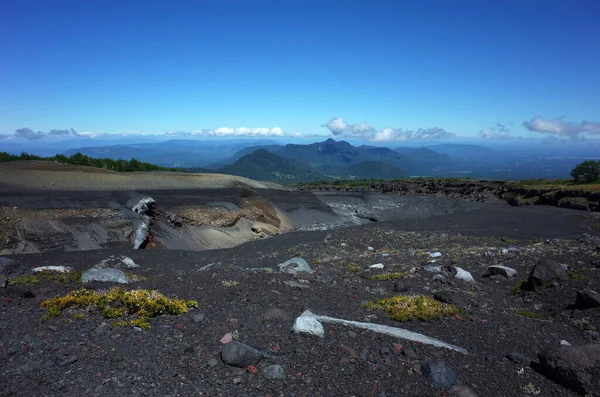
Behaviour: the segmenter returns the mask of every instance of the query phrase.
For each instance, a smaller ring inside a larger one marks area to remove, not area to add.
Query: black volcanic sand
[[[460,381],[480,396],[525,396],[524,387],[530,384],[544,396],[576,396],[525,365],[508,361],[505,354],[517,351],[534,360],[542,349],[559,344],[562,339],[574,345],[598,341],[590,326],[600,327],[600,309],[567,310],[578,290],[600,286],[598,247],[592,238],[575,238],[583,233],[598,234],[597,221],[587,213],[547,207],[513,208],[506,205],[437,200],[415,196],[413,204],[422,203],[426,215],[331,230],[295,232],[245,244],[230,249],[197,252],[156,250],[102,250],[78,252],[55,252],[11,256],[24,269],[46,265],[67,265],[83,271],[111,255],[128,255],[141,266],[131,272],[149,279],[125,287],[155,289],[169,296],[198,300],[199,307],[184,315],[153,318],[148,333],[127,327],[95,332],[102,319],[98,312],[83,310],[42,321],[41,300],[82,287],[48,282],[26,286],[10,286],[4,290],[0,306],[0,396],[449,396],[452,392],[434,388],[420,375],[422,365],[429,360],[442,360],[456,372]],[[378,271],[364,269],[375,263],[384,263],[384,271],[412,272],[405,281],[406,294],[428,294],[447,288],[467,300],[470,306],[458,317],[429,321],[393,322],[383,312],[364,309],[363,304],[370,300],[394,295],[392,281],[371,281],[365,277]],[[342,326],[326,324],[324,339],[290,333],[292,320],[306,309],[340,318],[397,326],[425,334],[467,349],[468,355]],[[574,276],[551,287],[521,296],[509,292],[540,258],[552,258],[571,267]],[[236,338],[271,355],[256,364],[258,373],[225,365],[220,359],[221,339],[226,332],[237,332]],[[294,280],[293,275],[278,273],[276,265],[297,255],[306,259],[319,277],[302,289],[282,283]],[[473,273],[475,285],[452,278],[449,284],[439,284],[425,268],[431,259],[423,251],[443,253],[435,265],[457,265]],[[519,270],[515,278],[482,278],[487,265],[504,264]],[[270,364],[279,364],[287,371],[285,380],[270,381],[261,372]],[[264,314],[271,307],[282,308],[292,319],[263,319]],[[521,317],[514,312],[519,309],[537,313],[543,320]],[[101,290],[114,285],[95,283],[86,287]],[[25,289],[30,289],[35,298],[20,298]],[[203,322],[194,322],[194,314],[205,313]],[[226,287],[222,281],[238,281],[238,286]],[[352,272],[347,265],[353,263],[363,270]],[[247,269],[274,267],[273,271]],[[83,313],[83,319],[75,319],[74,313]]]

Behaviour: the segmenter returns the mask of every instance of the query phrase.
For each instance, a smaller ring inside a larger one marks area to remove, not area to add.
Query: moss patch
[[[460,309],[453,305],[442,303],[429,296],[419,295],[410,295],[406,296],[396,296],[379,300],[372,300],[364,306],[369,309],[382,309],[388,314],[390,318],[397,321],[424,320],[432,320],[452,316],[460,313]]]
[[[124,318],[131,317],[129,325],[146,329],[150,329],[149,318],[161,315],[179,315],[187,312],[190,308],[199,306],[197,302],[190,300],[186,301],[167,297],[156,291],[144,290],[136,290],[126,291],[120,287],[115,287],[106,292],[98,292],[82,288],[71,292],[64,296],[46,299],[40,303],[47,311],[45,318],[59,316],[66,308],[83,309],[93,308],[100,311],[104,318]],[[122,325],[125,319],[117,320],[114,324]]]
[[[373,275],[369,277],[369,280],[382,281],[394,280],[406,278],[409,274],[405,272],[399,273],[401,272],[396,272],[394,273],[388,273]]]
[[[77,271],[65,272],[65,273],[46,270],[33,274],[21,276],[7,280],[9,285],[24,285],[28,286],[41,283],[47,281],[66,284],[69,283],[76,283],[80,282],[82,271]]]
[[[527,279],[521,279],[511,290],[511,294],[516,295],[522,295],[526,294],[529,290],[527,288],[527,283],[528,285]]]

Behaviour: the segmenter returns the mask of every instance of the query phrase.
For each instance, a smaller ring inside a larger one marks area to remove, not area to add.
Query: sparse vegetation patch
[[[364,306],[369,309],[381,309],[385,311],[391,319],[398,321],[423,320],[426,321],[452,316],[460,313],[460,309],[453,305],[440,302],[429,296],[419,295],[408,295],[406,296],[397,296],[386,298],[379,300],[372,300]]]
[[[184,300],[169,298],[156,291],[138,289],[127,291],[120,287],[116,287],[104,292],[99,292],[83,288],[71,292],[64,296],[50,298],[41,302],[41,306],[47,309],[46,318],[59,316],[66,308],[86,310],[95,309],[101,312],[104,318],[123,318],[117,321],[112,325],[125,325],[125,318],[129,317],[129,325],[136,326],[146,330],[150,328],[149,318],[161,315],[178,315],[186,313],[191,308],[197,307],[198,303],[193,300]]]
[[[380,281],[384,281],[402,279],[407,277],[409,273],[405,272],[396,272],[394,273],[388,273],[373,275],[368,278],[371,280]]]

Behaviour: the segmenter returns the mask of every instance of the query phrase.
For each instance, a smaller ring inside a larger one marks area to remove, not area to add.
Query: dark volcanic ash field
[[[600,290],[598,218],[594,213],[540,206],[514,208],[502,203],[480,203],[420,195],[404,196],[348,193],[322,194],[258,188],[101,190],[87,191],[15,189],[2,185],[4,255],[0,267],[10,284],[0,290],[0,396],[494,396],[555,396],[598,395],[600,307],[582,305],[581,290]],[[117,285],[104,282],[57,282],[52,277],[25,283],[32,268],[43,266],[69,266],[76,272],[90,269],[113,256],[112,264],[127,256],[139,266],[125,271],[130,282],[122,288],[156,290],[169,297],[197,300],[199,306],[184,314],[151,317],[149,330],[115,325],[92,307],[69,308],[57,317],[43,319],[42,301],[84,287],[100,293]],[[368,302],[394,296],[419,294],[461,306],[461,313],[435,320],[393,321],[383,310],[365,307]],[[324,337],[290,332],[295,320],[305,311],[341,319],[401,328],[465,349],[461,352],[388,335],[350,325],[323,323]],[[131,249],[134,227],[140,216],[129,213],[136,201],[150,195],[155,201],[146,249]],[[549,376],[548,349],[577,353],[570,363],[578,368],[570,378],[559,371]],[[557,273],[533,291],[512,290],[538,263]],[[292,258],[303,258],[314,273],[289,274],[277,266]],[[500,265],[515,270],[517,275],[487,275],[489,266]],[[373,280],[371,276],[402,272],[399,280]],[[209,225],[219,217],[229,220],[226,225]],[[197,249],[172,249],[175,244]],[[174,235],[188,240],[177,244]],[[211,249],[221,244],[231,248]]]

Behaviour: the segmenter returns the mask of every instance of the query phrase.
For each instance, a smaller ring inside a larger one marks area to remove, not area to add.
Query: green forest
[[[139,161],[133,158],[126,160],[121,159],[115,160],[107,158],[98,159],[89,157],[80,153],[77,153],[69,157],[60,154],[50,157],[41,157],[24,152],[19,155],[14,155],[4,152],[0,152],[0,162],[5,162],[31,160],[37,160],[52,161],[66,164],[95,167],[120,172],[151,171],[181,171],[179,169],[158,166],[153,164]]]

